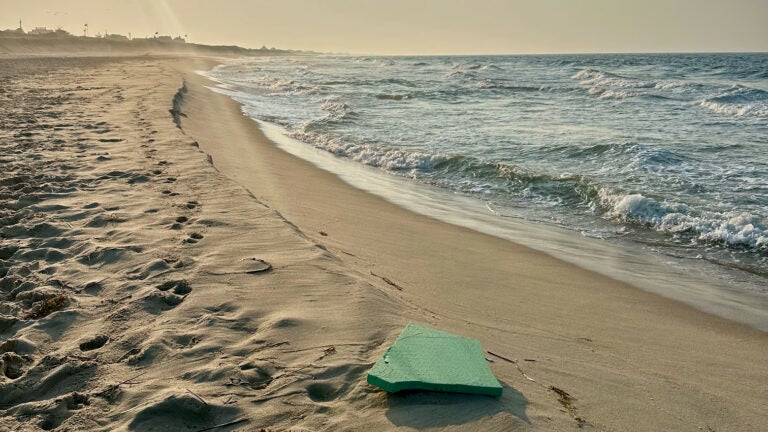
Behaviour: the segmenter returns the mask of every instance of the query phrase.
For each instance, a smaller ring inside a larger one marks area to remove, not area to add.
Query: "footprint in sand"
[[[189,294],[192,290],[192,289],[186,280],[170,280],[172,281],[167,281],[155,287],[161,291],[172,291],[174,294],[183,295]]]
[[[207,403],[192,394],[186,394],[172,395],[162,400],[153,402],[144,406],[136,412],[128,426],[128,430],[213,430],[212,425],[230,422],[240,413],[239,408],[218,405],[213,403]],[[236,420],[238,424],[249,420]]]
[[[47,409],[42,410],[43,412],[42,416],[43,418],[39,425],[42,430],[52,430],[58,428],[66,420],[74,414],[73,411],[81,409],[90,404],[89,400],[89,396],[78,392],[74,392],[63,397],[54,399],[51,403],[47,404]]]
[[[327,383],[313,383],[306,387],[308,397],[315,402],[328,402],[334,400],[337,396],[339,392],[338,389],[334,388],[331,384]]]
[[[160,312],[168,307],[172,308],[179,305],[186,297],[193,290],[186,280],[171,280],[156,286],[156,290],[144,298],[145,303],[144,305],[145,309],[151,312],[156,313]],[[159,304],[160,309],[156,308]]]
[[[234,378],[230,377],[229,385],[246,385],[257,390],[265,388],[272,382],[277,371],[276,366],[270,362],[258,361],[247,361],[238,365],[239,373],[240,377]]]
[[[33,358],[29,355],[35,351],[35,346],[22,339],[9,339],[0,344],[0,375],[4,376],[9,379],[14,380],[22,376],[25,372],[25,367],[32,363]]]
[[[132,184],[130,185],[141,183],[145,183],[149,181],[150,180],[148,176],[144,175],[134,175],[133,177],[128,180],[128,184]]]
[[[185,216],[180,216],[175,219],[175,223],[173,223],[170,227],[170,229],[175,230],[180,230],[184,227],[181,225],[186,223],[190,220]]]
[[[13,380],[22,376],[24,372],[24,358],[17,354],[12,352],[5,352],[0,357],[0,373],[7,378]]]
[[[197,243],[200,240],[204,238],[204,235],[200,233],[194,232],[190,234],[188,238],[187,238],[183,241],[184,243],[193,244]]]
[[[89,351],[98,349],[102,347],[109,341],[109,337],[100,333],[99,335],[94,336],[85,340],[79,344],[79,349],[82,351]]]

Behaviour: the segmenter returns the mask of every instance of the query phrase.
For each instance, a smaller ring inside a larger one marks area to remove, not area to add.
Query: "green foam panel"
[[[407,390],[423,390],[477,394],[499,397],[502,393],[502,388],[488,366],[479,341],[411,323],[403,331],[395,342],[369,372],[367,382],[391,393]]]

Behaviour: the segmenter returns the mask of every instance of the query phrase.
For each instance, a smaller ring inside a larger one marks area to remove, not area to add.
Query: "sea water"
[[[660,54],[656,55],[597,55],[386,57],[314,55],[253,57],[234,60],[206,74],[220,83],[219,90],[241,102],[245,113],[294,143],[325,155],[325,167],[344,177],[355,163],[372,168],[347,180],[368,190],[378,175],[379,194],[399,204],[430,215],[525,243],[566,259],[588,249],[603,251],[570,260],[596,270],[604,269],[606,259],[614,261],[612,276],[718,313],[723,308],[701,306],[716,296],[731,318],[745,307],[756,314],[746,322],[768,329],[768,195],[768,54]],[[574,232],[583,242],[568,236],[548,236],[547,232]]]

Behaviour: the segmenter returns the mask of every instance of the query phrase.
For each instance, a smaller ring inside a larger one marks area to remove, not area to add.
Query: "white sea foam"
[[[679,89],[683,89],[687,90],[697,86],[691,84],[690,82],[682,81],[668,80],[664,80],[655,83],[654,88],[662,90]]]
[[[590,94],[598,94],[600,99],[617,99],[619,100],[638,95],[638,93],[625,90],[602,89],[594,87],[589,89]]]
[[[698,215],[691,214],[686,205],[663,203],[639,194],[613,194],[604,188],[599,191],[600,205],[607,209],[606,215],[624,222],[632,222],[648,225],[655,230],[674,234],[688,232],[694,233],[699,241],[709,243],[722,243],[728,245],[739,245],[756,249],[768,249],[768,222],[748,212],[720,212],[705,211]]]
[[[589,86],[589,93],[597,95],[604,99],[622,99],[645,95],[655,97],[675,98],[682,97],[689,97],[700,90],[700,86],[696,83],[677,80],[671,80],[649,81],[626,77],[591,69],[585,69],[570,77],[585,86]]]
[[[741,86],[734,86],[718,96],[712,97],[701,101],[700,105],[717,113],[735,116],[768,116],[768,92],[758,89]]]
[[[303,131],[292,133],[291,137],[310,144],[316,147],[337,155],[371,166],[383,169],[387,171],[403,171],[419,169],[424,170],[431,170],[438,164],[446,161],[451,157],[447,156],[389,148],[384,148],[358,144],[330,138],[322,134]]]
[[[703,100],[699,105],[716,113],[740,117],[751,116],[764,117],[768,117],[768,103],[762,102],[741,103],[719,102],[712,100]]]
[[[644,81],[636,79],[624,77],[617,75],[590,69],[579,71],[571,78],[578,81],[582,84],[597,87],[628,88],[650,88],[655,87],[656,83]]]
[[[320,108],[325,111],[336,114],[345,112],[345,111],[349,110],[349,104],[329,98],[322,103]]]

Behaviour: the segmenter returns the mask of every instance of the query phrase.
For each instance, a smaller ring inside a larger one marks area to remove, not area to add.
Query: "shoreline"
[[[743,281],[741,286],[732,286],[731,280],[738,275],[722,275],[725,269],[708,267],[704,262],[687,263],[688,267],[673,266],[662,256],[638,249],[638,243],[598,240],[586,237],[576,231],[533,221],[494,217],[487,213],[486,203],[469,196],[456,196],[446,191],[410,181],[336,156],[289,137],[281,127],[255,119],[264,134],[274,145],[287,152],[337,176],[352,187],[377,196],[408,211],[515,243],[643,290],[693,307],[704,312],[732,321],[748,325],[762,331],[768,331],[768,297],[759,295],[752,291],[761,288],[757,281]]]
[[[766,356],[767,334],[601,276],[511,242],[415,214],[344,183],[341,179],[277,148],[229,97],[213,92],[195,70],[215,64],[216,59],[149,59],[83,59],[62,65],[37,63],[11,78],[13,104],[6,104],[9,132],[0,137],[6,164],[16,172],[4,210],[18,220],[2,228],[2,325],[4,374],[0,376],[0,427],[31,429],[58,427],[71,430],[203,429],[238,420],[236,427],[276,430],[677,430],[758,431],[768,419],[762,407],[768,372],[759,366]],[[505,389],[501,399],[425,392],[389,395],[365,383],[365,374],[410,320],[479,339],[483,348],[520,361],[489,364]],[[271,270],[254,274],[242,271],[243,260],[254,258],[270,262]],[[41,178],[24,177],[33,169]]]
[[[534,333],[525,323],[542,322],[542,316],[553,313],[576,327],[605,332],[600,336],[614,343],[624,338],[632,339],[619,345],[629,353],[648,343],[650,351],[674,355],[683,339],[693,351],[684,355],[704,355],[704,351],[731,351],[724,348],[724,338],[716,343],[711,340],[715,333],[728,334],[745,332],[755,337],[757,351],[763,349],[757,341],[765,340],[765,333],[596,274],[511,242],[412,213],[382,199],[350,186],[337,177],[283,151],[266,138],[255,122],[241,113],[239,104],[225,95],[192,91],[186,102],[192,106],[186,129],[212,157],[215,165],[220,171],[248,189],[298,227],[314,241],[324,246],[361,273],[371,273],[388,278],[402,287],[407,303],[417,305],[434,319],[454,321],[445,329],[467,333],[479,338],[489,350],[489,333],[516,334]],[[596,340],[557,320],[543,319],[548,324],[538,330],[576,341]],[[228,117],[218,122],[198,118],[200,104],[216,107]],[[494,345],[503,353],[515,349],[508,342],[495,341]],[[203,90],[208,80],[201,76],[190,80]],[[483,287],[483,292],[469,293],[463,287]],[[226,149],[211,143],[230,142]],[[601,402],[609,405],[615,394]],[[527,317],[505,318],[519,313]]]
[[[338,176],[356,188],[372,193],[411,211],[518,243],[634,286],[696,307],[706,312],[768,331],[768,295],[765,291],[766,276],[761,269],[764,224],[759,219],[762,210],[744,211],[736,203],[729,212],[708,195],[719,188],[702,180],[706,191],[685,196],[678,181],[658,184],[664,170],[652,154],[686,154],[680,148],[649,149],[639,144],[622,144],[577,150],[586,154],[586,165],[578,169],[581,156],[567,157],[563,140],[592,142],[583,133],[561,134],[549,150],[534,145],[530,153],[545,152],[561,155],[550,164],[532,160],[523,148],[518,161],[513,154],[504,155],[507,142],[502,135],[483,135],[482,120],[475,125],[478,131],[466,134],[466,141],[488,152],[490,161],[459,144],[454,155],[449,144],[452,134],[462,137],[463,121],[451,121],[443,130],[432,121],[431,105],[414,89],[402,93],[418,99],[407,102],[376,101],[391,96],[386,88],[362,89],[356,95],[354,82],[326,87],[313,72],[300,72],[316,66],[318,77],[337,67],[341,77],[349,60],[317,59],[278,61],[245,58],[228,62],[202,74],[217,83],[215,89],[243,104],[242,112],[257,121],[268,138],[284,150]],[[604,157],[603,150],[613,153],[630,167],[640,163],[639,172],[628,187],[619,176],[613,180],[607,173],[622,171],[621,164],[601,171],[595,161]],[[574,79],[590,70],[572,66],[579,74],[553,67],[557,72],[542,73],[542,78],[555,87],[570,86],[569,91],[583,90],[584,82],[573,83]],[[411,63],[391,60],[383,74],[401,73],[410,85],[418,87],[422,72],[411,72]],[[445,59],[435,65],[453,64],[449,70],[480,67],[484,60],[467,63]],[[403,131],[387,131],[385,124],[396,125],[398,113],[412,112],[411,119],[403,118]],[[594,110],[603,105],[585,92],[577,103]],[[527,173],[509,174],[507,163],[528,168],[543,178]],[[522,133],[524,142],[553,139],[543,130],[539,138]],[[680,167],[673,163],[669,175],[677,179],[695,175],[678,173]],[[649,106],[648,119],[669,114]],[[260,87],[279,76],[282,80],[279,88]],[[502,80],[496,72],[471,79]],[[374,74],[378,67],[360,66],[362,75]],[[483,147],[483,143],[498,140],[500,150]],[[428,137],[440,137],[431,150]],[[502,114],[491,103],[487,113]],[[566,108],[553,108],[552,115],[561,115]],[[551,96],[566,107],[570,105],[559,96]],[[504,94],[515,99],[518,95],[515,90]],[[528,125],[525,114],[521,114],[521,124]],[[568,174],[571,164],[579,175]],[[512,64],[498,63],[505,68],[515,68]],[[304,66],[294,71],[294,62]],[[706,126],[697,132],[706,136]],[[496,160],[503,161],[497,173]],[[576,129],[582,122],[573,118]],[[327,99],[339,102],[320,104]],[[702,159],[691,154],[692,161]],[[523,68],[521,74],[533,73]]]

